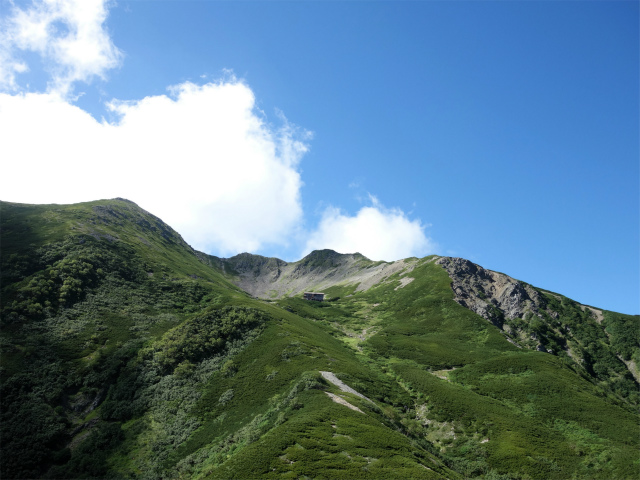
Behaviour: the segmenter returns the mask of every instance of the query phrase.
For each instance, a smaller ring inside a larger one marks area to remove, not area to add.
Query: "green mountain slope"
[[[637,384],[632,375],[639,357],[638,318],[584,307],[563,297],[478,270],[458,261],[430,257],[390,263],[372,262],[359,254],[341,255],[325,249],[293,263],[246,254],[223,260],[194,251],[165,223],[127,200],[116,199],[73,205],[30,206],[1,202],[2,315],[0,373],[2,478],[493,478],[635,478],[640,474]],[[331,301],[307,303],[296,294],[307,289],[323,289]]]

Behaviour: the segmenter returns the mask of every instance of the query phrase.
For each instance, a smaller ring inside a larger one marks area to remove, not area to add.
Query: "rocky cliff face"
[[[223,260],[226,270],[241,276],[254,278],[263,277],[271,282],[278,279],[287,262],[276,258],[259,256],[246,253],[243,253],[227,259]]]
[[[449,273],[456,302],[480,315],[502,330],[508,340],[518,346],[558,355],[562,351],[583,367],[593,376],[597,376],[596,371],[604,372],[609,368],[617,369],[619,374],[625,373],[620,369],[622,362],[637,382],[635,366],[616,357],[617,347],[612,347],[610,337],[602,310],[580,304],[550,292],[544,293],[530,285],[503,274],[485,269],[467,260],[460,258],[442,257],[436,261]]]
[[[540,293],[531,286],[503,274],[487,270],[467,260],[461,258],[441,257],[436,263],[443,266],[452,280],[452,288],[455,294],[456,302],[482,316],[501,329],[505,319],[512,320],[516,318],[523,318],[528,311],[537,315],[546,308],[546,302]]]

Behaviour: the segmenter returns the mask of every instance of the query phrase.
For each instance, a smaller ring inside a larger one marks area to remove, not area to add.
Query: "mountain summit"
[[[245,253],[225,259],[195,251],[168,225],[128,200],[114,199],[71,205],[24,205],[1,202],[1,390],[2,478],[461,478],[508,479],[588,478],[617,479],[640,477],[637,459],[639,424],[638,407],[639,318],[584,305],[459,258],[433,256],[376,263],[361,255],[319,250],[294,263]],[[323,291],[325,302],[304,301],[303,291]]]
[[[228,259],[209,257],[212,265],[220,269],[230,281],[254,296],[265,299],[273,299],[296,295],[306,290],[321,290],[338,285],[351,285],[362,284],[355,289],[359,291],[364,290],[395,273],[405,270],[415,259],[400,260],[396,262],[374,262],[359,254],[341,254],[329,249],[312,252],[299,261],[289,263],[276,258],[267,258],[247,253],[240,254]]]

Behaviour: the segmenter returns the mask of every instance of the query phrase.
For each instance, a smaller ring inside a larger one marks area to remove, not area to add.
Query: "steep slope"
[[[124,363],[135,357],[141,346],[179,324],[196,312],[211,305],[226,305],[247,296],[218,273],[202,263],[181,237],[160,220],[130,202],[118,199],[74,205],[33,206],[1,202],[2,328],[0,334],[2,351],[0,378],[2,382],[2,478],[35,478],[43,474],[50,465],[68,460],[70,450],[96,423],[95,409],[104,402]]]
[[[579,304],[561,295],[539,289],[501,273],[490,271],[465,259],[433,256],[429,260],[443,267],[449,275],[456,302],[483,317],[502,331],[506,339],[518,347],[559,355],[578,366],[584,374],[601,383],[624,399],[636,405],[640,402],[638,365],[640,361],[640,330],[637,317],[610,312]],[[305,291],[329,291],[339,296],[362,292],[379,285],[393,283],[395,290],[403,288],[414,280],[412,272],[420,262],[415,257],[394,262],[373,262],[360,254],[340,254],[329,249],[313,252],[298,262],[291,262],[244,253],[228,259],[209,257],[211,263],[221,270],[231,282],[255,296],[262,298],[279,298],[295,296]]]
[[[638,390],[640,378],[637,367],[640,361],[640,330],[637,316],[625,315],[579,304],[561,295],[538,289],[500,273],[487,270],[464,259],[443,257],[436,262],[445,268],[451,279],[456,302],[480,315],[501,329],[512,343],[518,346],[558,355],[579,365],[589,377],[604,384],[609,389],[636,405],[640,402]]]
[[[388,400],[379,403],[391,413],[406,407],[410,401],[401,388],[362,362],[349,348],[310,321],[250,297],[201,260],[176,232],[131,202],[118,199],[74,205],[35,206],[1,203],[2,255],[1,403],[2,478],[187,477],[217,475],[245,478],[277,471],[313,475],[320,467],[350,479],[371,468],[375,476],[390,476],[394,470],[416,478],[458,478],[432,452],[398,431],[395,420],[374,403],[358,412],[333,401],[343,393],[320,377],[321,369],[365,383],[368,395]],[[260,449],[262,462],[236,462],[249,449]],[[320,423],[318,415],[325,415],[345,437],[334,437],[332,424]],[[307,452],[301,457],[295,450],[300,441]],[[305,433],[305,426],[312,426],[313,434]],[[316,461],[322,454],[324,468]]]
[[[514,346],[499,328],[455,301],[450,276],[431,258],[419,260],[410,274],[416,279],[404,286],[399,275],[389,278],[387,282],[324,305],[293,298],[284,299],[279,302],[293,311],[335,328],[337,337],[378,364],[406,388],[414,400],[414,406],[403,419],[406,427],[434,444],[453,467],[468,478],[494,471],[515,478],[632,478],[639,473],[636,452],[639,427],[634,398],[617,395],[606,384],[591,376],[568,356],[558,356]],[[328,294],[338,293],[329,287]]]
[[[637,385],[624,367],[638,361],[637,318],[603,311],[601,316],[566,299],[464,261],[433,256],[389,263],[323,250],[291,263],[247,254],[223,260],[196,252],[162,221],[128,201],[116,199],[73,205],[33,206],[1,203],[2,312],[0,375],[2,478],[254,478],[258,477],[563,479],[568,478],[626,479],[639,477]],[[325,290],[331,302],[306,302],[297,293],[307,290]]]

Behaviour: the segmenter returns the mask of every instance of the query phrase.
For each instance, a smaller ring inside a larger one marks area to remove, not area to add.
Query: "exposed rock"
[[[640,369],[639,369],[637,364],[632,360],[625,360],[622,356],[618,355],[619,360],[624,363],[627,368],[631,374],[634,378],[636,382],[640,384]]]
[[[329,396],[333,401],[337,403],[345,406],[351,409],[360,413],[365,413],[357,407],[348,402],[342,398],[336,395],[329,392],[325,392],[325,394]]]
[[[306,291],[321,291],[335,285],[356,286],[356,291],[363,291],[383,282],[396,273],[407,274],[412,271],[419,260],[414,258],[399,260],[395,262],[373,262],[359,253],[349,254],[340,254],[332,250],[325,249],[312,252],[301,260],[296,262],[288,262],[275,258],[269,258],[247,253],[243,253],[227,259],[203,255],[198,256],[204,261],[221,269],[235,285],[256,297],[263,298],[279,298],[296,295]],[[406,286],[413,279],[406,277],[402,277],[399,286]]]
[[[531,286],[503,274],[485,269],[467,260],[460,258],[442,257],[435,262],[443,266],[452,280],[452,288],[455,294],[456,302],[480,315],[501,329],[505,319],[523,318],[525,313],[530,312],[539,316],[540,311],[545,309],[546,303],[540,293]]]
[[[91,412],[100,405],[100,404],[105,397],[106,393],[106,391],[104,388],[99,390],[89,408],[83,413],[87,414]]]
[[[70,432],[70,436],[72,437],[84,430],[87,430],[92,428],[99,422],[99,418],[95,418],[88,421],[77,426]]]
[[[584,305],[580,305],[580,307],[583,311],[588,310],[590,311],[591,315],[596,321],[598,324],[602,324],[604,317],[602,310],[597,309],[589,306]]]
[[[403,288],[414,280],[414,278],[410,277],[404,277],[400,279],[400,283],[401,282],[395,289],[393,289],[397,291],[398,289]]]
[[[98,240],[103,239],[104,239],[111,243],[118,240],[119,239],[109,234],[101,234],[97,233],[93,232],[95,233],[90,233],[90,235]]]
[[[320,373],[324,379],[328,381],[338,387],[342,391],[347,393],[351,393],[371,403],[375,403],[368,398],[347,385],[338,378],[332,372],[324,371],[320,371]]]

